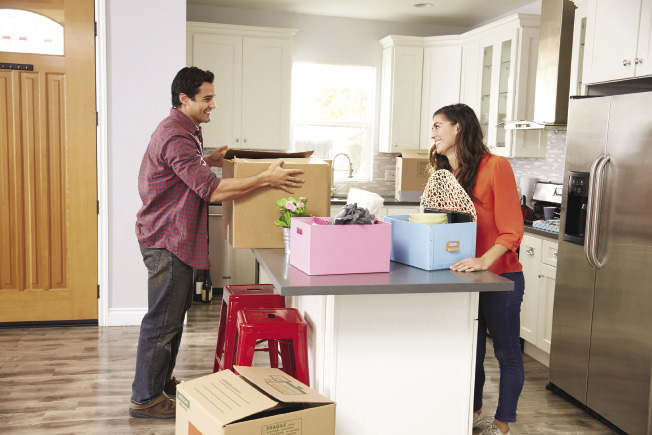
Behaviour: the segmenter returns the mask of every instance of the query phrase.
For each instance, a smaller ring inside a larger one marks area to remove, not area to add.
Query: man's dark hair
[[[213,83],[214,78],[214,74],[207,70],[205,71],[196,67],[185,67],[176,74],[171,86],[172,106],[178,108],[181,104],[179,96],[182,93],[194,100],[195,95],[199,92],[199,89],[204,82]]]

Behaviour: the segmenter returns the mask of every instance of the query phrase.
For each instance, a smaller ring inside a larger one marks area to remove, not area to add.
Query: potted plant
[[[308,199],[305,197],[300,197],[298,201],[292,197],[279,199],[277,202],[277,206],[282,214],[274,223],[282,228],[283,233],[284,245],[286,254],[290,254],[290,235],[291,217],[310,217],[313,215],[305,213]]]

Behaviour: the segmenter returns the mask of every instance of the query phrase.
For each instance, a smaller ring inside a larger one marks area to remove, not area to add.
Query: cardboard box
[[[301,435],[318,434],[329,435],[335,433],[335,403],[278,369],[269,368],[236,366],[237,371],[243,376],[238,376],[229,369],[179,384],[177,388],[176,411],[176,435]]]
[[[305,172],[298,177],[306,181],[302,187],[293,189],[293,194],[269,187],[260,188],[248,195],[236,200],[223,202],[222,231],[228,242],[235,248],[284,248],[281,228],[273,222],[282,215],[276,205],[279,199],[293,197],[298,200],[300,196],[308,198],[306,213],[318,216],[326,216],[330,214],[330,173],[328,164],[320,159],[310,158],[312,152],[294,153],[286,153],[240,150],[228,150],[222,170],[223,178],[242,178],[249,177],[263,173],[276,159],[281,158],[285,161],[283,169],[301,169]]]
[[[420,199],[430,176],[429,150],[417,150],[403,150],[400,155],[396,160],[395,198],[400,201],[420,201]]]
[[[475,257],[477,222],[456,223],[436,225],[429,225],[409,222],[409,215],[385,216],[384,221],[391,224],[392,241],[391,246],[391,260],[426,270],[436,270],[447,269],[458,261],[468,257]]]
[[[291,223],[290,256],[290,264],[309,275],[324,275],[389,272],[390,262],[391,226],[387,223],[378,221],[374,224],[364,225],[327,225],[329,218],[292,218]]]

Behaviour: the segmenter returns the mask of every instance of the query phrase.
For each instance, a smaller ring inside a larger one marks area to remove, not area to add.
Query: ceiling
[[[187,0],[188,4],[264,10],[280,12],[388,21],[420,23],[466,27],[473,27],[514,11],[539,14],[541,0]],[[429,2],[434,6],[427,8],[416,8],[413,3]]]

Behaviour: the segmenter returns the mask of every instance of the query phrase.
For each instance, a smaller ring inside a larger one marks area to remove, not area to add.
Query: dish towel
[[[472,201],[469,196],[459,183],[453,174],[449,170],[441,169],[433,172],[427,184],[421,197],[421,209],[430,208],[434,208],[471,214],[474,222],[477,222],[477,214]]]

